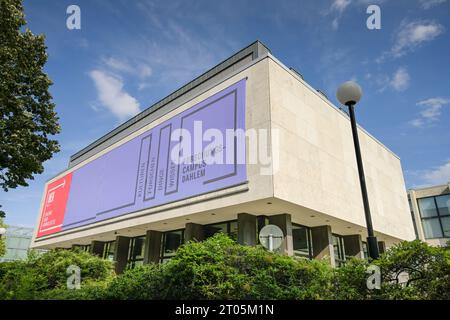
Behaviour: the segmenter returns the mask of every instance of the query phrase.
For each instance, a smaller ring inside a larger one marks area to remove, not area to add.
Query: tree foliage
[[[92,294],[95,290],[91,289],[103,288],[105,283],[113,277],[113,266],[111,262],[92,255],[86,252],[79,250],[52,250],[41,255],[31,251],[25,261],[17,261],[0,263],[0,299],[42,299],[69,298],[74,297],[85,298],[88,292]],[[81,271],[81,280],[83,284],[84,290],[67,290],[67,279],[68,277],[67,268],[72,265],[78,266]]]
[[[19,186],[28,186],[26,179],[33,179],[33,175],[43,173],[43,162],[51,158],[53,154],[59,150],[59,145],[57,141],[50,139],[52,135],[59,133],[60,129],[49,89],[51,81],[44,72],[43,68],[47,60],[46,48],[43,35],[35,35],[28,29],[22,30],[26,24],[21,0],[0,0],[0,186],[5,190]]]
[[[242,246],[221,233],[202,242],[190,242],[182,246],[171,260],[165,263],[146,265],[127,270],[123,275],[113,275],[111,263],[81,251],[53,250],[40,256],[31,255],[25,262],[0,263],[0,299],[178,299],[325,299],[350,300],[386,299],[450,299],[450,247],[436,248],[419,241],[401,243],[391,248],[377,260],[372,262],[380,267],[382,272],[382,282],[381,289],[368,289],[367,284],[367,268],[369,264],[368,260],[352,259],[339,268],[333,268],[325,262],[286,256],[269,252],[260,246],[256,247]],[[80,290],[67,290],[66,285],[67,274],[65,269],[72,264],[80,266],[82,279]],[[396,276],[400,270],[409,273],[409,281],[398,281]]]

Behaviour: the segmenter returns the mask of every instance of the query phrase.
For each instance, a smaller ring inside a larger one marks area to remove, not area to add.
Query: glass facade
[[[312,248],[311,233],[311,229],[307,227],[300,225],[293,224],[292,229],[293,247],[294,255],[312,259]]]
[[[366,242],[362,242],[363,251],[363,255],[364,259],[368,259],[369,257],[368,251],[368,247]]]
[[[233,220],[234,221],[229,221],[215,224],[205,225],[204,227],[204,231],[205,239],[209,238],[215,234],[220,232],[229,235],[232,239],[237,241],[238,230],[237,225],[237,221]]]
[[[129,268],[133,268],[136,266],[141,265],[143,264],[144,256],[145,236],[139,236],[131,239],[130,241],[128,257],[128,266]]]
[[[10,226],[6,228],[6,233],[4,236],[6,239],[6,252],[4,256],[0,257],[0,262],[19,260],[26,259],[27,255],[33,234],[33,229],[24,227],[14,226]]]
[[[90,252],[90,247],[92,246],[88,245],[74,245],[73,247],[79,250],[87,252]]]
[[[334,234],[332,236],[333,240],[333,244],[335,259],[335,263],[337,267],[338,267],[344,264],[346,259],[344,244],[344,240],[342,236]]]
[[[296,256],[309,259],[313,259],[312,231],[310,227],[297,224],[292,224],[293,253]],[[183,229],[169,231],[163,232],[161,238],[161,245],[159,254],[161,263],[166,262],[174,256],[178,248],[184,243],[185,230]],[[139,265],[143,264],[145,248],[145,236],[143,235],[130,239],[128,251],[128,261],[127,268],[133,268]],[[236,220],[232,220],[203,226],[204,235],[206,239],[220,232],[227,234],[232,238],[237,240],[238,230],[238,225]],[[336,266],[341,266],[346,260],[346,256],[344,244],[344,237],[333,233],[332,238]],[[105,242],[103,253],[103,258],[113,261],[115,252],[115,241]],[[258,227],[254,225],[259,229],[268,224],[268,218],[261,215],[258,219]],[[368,258],[367,244],[363,241],[364,258]],[[89,251],[89,245],[84,246],[78,246],[83,250]]]
[[[183,244],[184,240],[184,230],[174,230],[176,231],[172,231],[164,232],[162,237],[161,254],[161,262],[165,262],[167,261],[175,255],[177,249]]]
[[[421,217],[424,234],[426,239],[441,238],[445,238],[450,237],[450,194],[446,194],[448,195],[443,195],[417,199],[418,205]]]
[[[103,258],[108,260],[110,261],[114,261],[115,247],[115,241],[111,241],[105,243],[103,254]]]

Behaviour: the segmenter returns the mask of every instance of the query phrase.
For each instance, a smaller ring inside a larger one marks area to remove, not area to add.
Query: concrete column
[[[355,235],[348,235],[343,237],[344,241],[345,252],[347,256],[351,256],[356,258],[363,259],[364,257],[364,253],[361,235],[357,234]]]
[[[105,243],[101,241],[95,241],[95,240],[91,242],[90,249],[90,253],[97,256],[102,257],[103,257],[103,255]]]
[[[203,241],[204,239],[204,234],[203,225],[198,224],[194,223],[187,223],[185,227],[184,236],[184,238],[185,242],[193,240],[194,241]]]
[[[256,246],[257,218],[256,216],[245,213],[238,213],[238,243],[243,245]]]
[[[115,266],[115,270],[117,274],[123,273],[123,272],[126,268],[126,267],[128,260],[129,247],[130,243],[130,239],[129,237],[121,236],[117,236],[115,241],[115,251],[114,256]]]
[[[382,254],[386,252],[386,246],[384,241],[378,241],[378,243],[379,253]]]
[[[281,214],[277,215],[271,216],[269,218],[269,223],[278,226],[283,232],[285,238],[280,249],[280,251],[284,254],[292,256],[293,254],[293,243],[292,230],[291,215],[289,214]]]
[[[159,263],[160,259],[161,252],[162,232],[152,230],[148,230],[146,233],[145,243],[144,250],[144,259],[143,263],[145,264],[154,263]]]
[[[313,258],[320,260],[324,260],[330,263],[334,268],[335,264],[335,260],[331,227],[332,226],[325,225],[311,228],[312,239],[313,251]]]

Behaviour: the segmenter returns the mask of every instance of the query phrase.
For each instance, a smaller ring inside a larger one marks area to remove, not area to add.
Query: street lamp
[[[348,81],[339,86],[337,93],[337,98],[339,102],[348,107],[350,116],[353,139],[355,150],[362,196],[368,233],[367,241],[370,258],[375,259],[379,258],[379,252],[377,239],[374,234],[367,191],[363,166],[358,135],[356,122],[354,108],[361,98],[362,94],[361,87],[356,83],[352,81]]]

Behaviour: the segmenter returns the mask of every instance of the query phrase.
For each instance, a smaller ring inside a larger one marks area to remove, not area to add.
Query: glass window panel
[[[236,221],[232,221],[234,222],[230,222],[230,231],[229,235],[233,240],[237,241],[238,235],[238,225]]]
[[[437,216],[437,212],[436,207],[434,200],[434,196],[430,198],[423,198],[418,200],[421,216],[424,218]]]
[[[449,195],[437,196],[436,198],[436,202],[439,210],[439,214],[442,216],[446,215],[450,215],[450,193]]]
[[[341,266],[342,264],[345,260],[345,253],[343,245],[343,239],[342,237],[337,235],[333,235],[332,237],[333,239],[333,245],[335,258],[335,262],[337,266]]]
[[[139,237],[134,239],[133,249],[132,256],[132,260],[136,260],[143,259],[144,257],[144,249],[145,237]]]
[[[221,232],[227,234],[227,223],[222,223],[220,224],[208,225],[204,227],[204,230],[205,238],[208,238],[212,236],[217,233]]]
[[[5,239],[7,239],[7,246],[10,248],[19,248],[19,245],[20,239],[18,238],[9,237]]]
[[[106,243],[104,251],[104,259],[106,259],[110,261],[114,261],[115,242],[116,241],[111,241],[111,242]]]
[[[310,257],[309,256],[310,250],[309,252],[310,247],[308,235],[308,228],[300,226],[293,226],[292,232],[294,253],[299,255],[306,256]]]
[[[363,249],[363,254],[365,259],[368,259],[369,255],[368,254],[368,250],[367,243],[365,242],[362,243]]]
[[[425,238],[439,238],[443,237],[441,227],[439,222],[439,218],[435,218],[433,219],[422,219],[422,223],[424,232],[425,234]]]
[[[446,237],[450,237],[450,217],[443,217],[445,218],[441,218],[442,227],[444,232],[444,236]]]
[[[183,239],[182,238],[182,231],[172,231],[170,232],[166,232],[164,238],[164,246],[163,257],[167,257],[175,255],[175,253],[178,248],[182,243]]]

